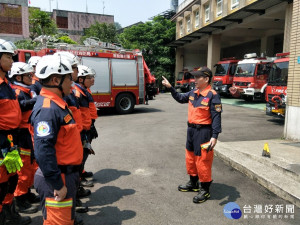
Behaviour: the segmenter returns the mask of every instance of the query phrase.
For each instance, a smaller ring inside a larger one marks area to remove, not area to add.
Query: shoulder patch
[[[37,136],[42,137],[44,137],[50,134],[50,130],[51,130],[49,125],[48,122],[44,121],[42,121],[38,123],[37,126],[36,130],[37,134]]]
[[[193,101],[194,99],[194,97],[193,96],[189,96],[189,100]]]
[[[45,108],[50,108],[50,101],[52,101],[48,98],[44,98],[43,105],[42,107]]]
[[[214,95],[218,94],[217,93],[215,90],[211,89],[211,91],[213,94]]]
[[[222,108],[222,105],[221,104],[217,104],[216,106],[215,104],[215,109],[217,112],[221,112]]]
[[[79,98],[80,96],[80,92],[77,90],[75,90],[75,96]]]
[[[69,114],[67,114],[64,118],[65,123],[68,123],[72,120],[72,116]]]
[[[16,91],[15,89],[16,97],[18,97],[20,93],[20,89],[16,89]]]

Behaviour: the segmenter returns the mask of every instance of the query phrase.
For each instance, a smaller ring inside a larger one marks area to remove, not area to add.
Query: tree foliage
[[[171,80],[169,81],[174,81],[175,59],[175,49],[166,45],[175,40],[175,31],[176,33],[175,23],[160,16],[156,16],[151,22],[148,22],[127,28],[119,36],[119,40],[124,48],[131,49],[138,49],[142,50],[144,58],[148,66],[159,82],[161,84],[162,75]]]
[[[116,30],[122,29],[122,27],[120,23],[116,22],[114,24],[116,28]]]
[[[109,24],[96,22],[96,23],[92,25],[88,28],[85,31],[85,35],[79,40],[82,42],[87,38],[92,37],[96,37],[100,39],[100,40],[104,42],[115,43],[117,42],[117,35],[116,28],[115,24]]]
[[[14,43],[18,49],[23,49],[34,50],[34,48],[39,44],[31,40],[23,39],[25,40],[21,40]]]
[[[50,15],[48,13],[35,8],[29,8],[29,22],[30,38],[33,39],[41,35],[53,35],[57,33],[57,27],[55,21],[51,19]]]

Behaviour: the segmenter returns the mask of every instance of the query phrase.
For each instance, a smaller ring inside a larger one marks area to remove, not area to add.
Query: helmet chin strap
[[[84,87],[84,88],[88,89],[87,88],[84,83],[86,78],[87,77],[81,77],[83,80],[81,83]]]
[[[60,85],[47,85],[43,84],[44,87],[53,88],[57,88],[61,91],[62,95],[63,98],[65,95],[63,91],[62,84],[63,83],[66,76],[62,76],[62,78],[59,84]]]

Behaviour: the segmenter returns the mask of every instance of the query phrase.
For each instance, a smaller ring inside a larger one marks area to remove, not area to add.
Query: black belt
[[[199,129],[203,127],[211,127],[211,124],[195,124],[187,122],[188,127],[190,127],[194,128]]]
[[[68,174],[76,172],[79,172],[80,168],[80,165],[58,165],[58,166],[61,171],[61,173]]]

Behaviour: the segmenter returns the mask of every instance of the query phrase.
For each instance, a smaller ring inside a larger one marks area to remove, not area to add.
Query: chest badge
[[[202,105],[207,106],[208,106],[208,105],[210,99],[206,97],[201,101],[201,103]]]
[[[72,120],[72,116],[69,114],[68,114],[64,117],[64,121],[67,123],[68,123]]]
[[[193,96],[189,96],[189,100],[193,101],[194,99],[194,97]]]

